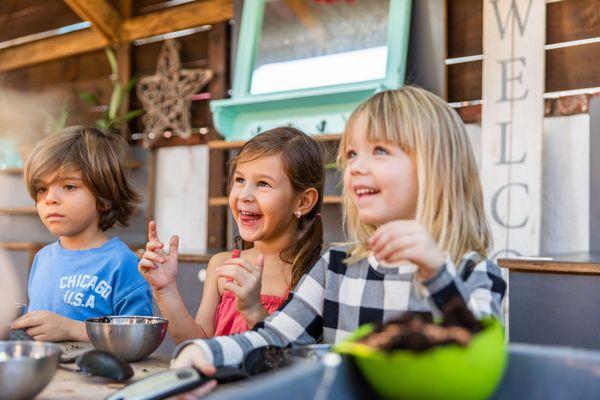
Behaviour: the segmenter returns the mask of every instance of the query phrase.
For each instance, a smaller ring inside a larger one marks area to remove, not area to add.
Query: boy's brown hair
[[[27,187],[31,197],[37,202],[37,191],[43,179],[49,177],[55,178],[70,170],[81,172],[83,184],[96,196],[96,205],[99,216],[98,228],[105,231],[115,224],[122,226],[127,226],[130,218],[141,198],[131,184],[128,172],[131,157],[129,145],[120,134],[105,132],[94,127],[74,126],[63,129],[58,132],[47,137],[37,144],[25,163],[24,176]]]

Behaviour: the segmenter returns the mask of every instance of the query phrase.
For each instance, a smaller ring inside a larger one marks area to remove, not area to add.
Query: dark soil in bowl
[[[374,331],[357,342],[386,351],[402,349],[417,352],[423,352],[440,345],[455,344],[466,346],[470,342],[473,335],[483,330],[483,326],[467,307],[463,299],[457,297],[448,302],[442,311],[443,315],[443,320],[441,324],[435,323],[431,314],[422,312],[406,312],[400,317],[382,324],[375,324]]]

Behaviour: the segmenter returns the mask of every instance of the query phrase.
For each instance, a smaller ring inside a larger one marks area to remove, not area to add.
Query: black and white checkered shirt
[[[474,252],[468,253],[462,258],[458,268],[448,258],[437,275],[425,282],[418,282],[414,277],[415,266],[404,266],[392,268],[378,265],[377,260],[372,257],[347,266],[343,260],[349,257],[343,247],[329,249],[302,279],[282,307],[250,331],[237,335],[216,337],[211,339],[189,341],[179,345],[175,355],[185,346],[192,343],[200,346],[214,365],[238,365],[250,350],[267,345],[286,347],[312,344],[316,342],[336,343],[344,339],[361,324],[372,322],[384,322],[397,316],[406,311],[430,311],[438,315],[440,306],[459,293],[473,312],[479,318],[491,315],[501,318],[501,303],[506,289],[506,285],[497,266]]]

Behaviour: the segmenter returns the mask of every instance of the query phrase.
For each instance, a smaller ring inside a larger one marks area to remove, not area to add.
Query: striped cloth
[[[372,322],[385,322],[400,315],[406,311],[429,311],[439,316],[441,306],[457,295],[463,298],[476,317],[496,316],[501,319],[501,303],[506,290],[506,284],[497,265],[473,251],[462,256],[458,269],[448,257],[439,272],[428,281],[420,282],[414,278],[415,265],[397,267],[381,266],[373,256],[351,265],[346,265],[343,260],[348,256],[345,247],[335,247],[327,251],[303,278],[279,310],[247,332],[238,335],[217,337],[210,339],[183,342],[176,350],[174,356],[178,355],[183,347],[192,343],[201,347],[207,356],[207,360],[216,366],[238,366],[250,350],[267,345],[286,347],[312,344],[317,342],[336,343],[344,339],[361,324]]]

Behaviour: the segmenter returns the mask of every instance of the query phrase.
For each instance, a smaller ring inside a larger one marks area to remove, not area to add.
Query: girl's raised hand
[[[228,260],[221,266],[216,268],[217,276],[223,278],[227,278],[227,282],[223,286],[225,290],[230,290],[236,297],[238,310],[246,320],[251,328],[255,323],[264,319],[268,314],[261,302],[260,297],[263,265],[264,263],[264,255],[259,255],[256,260],[256,265],[243,258],[233,258]]]
[[[445,255],[439,248],[437,244],[428,231],[419,223],[413,220],[396,220],[381,225],[369,239],[369,247],[373,252],[374,256],[379,260],[389,264],[396,265],[400,264],[404,261],[408,260],[418,267],[417,276],[420,280],[427,280],[434,276],[443,265],[445,260]]]
[[[178,244],[179,238],[175,235],[171,237],[169,244],[169,253],[163,251],[164,244],[159,240],[156,227],[156,223],[150,220],[148,232],[148,237],[149,241],[146,245],[146,250],[138,265],[138,269],[142,275],[155,290],[162,290],[174,284],[178,270]]]

